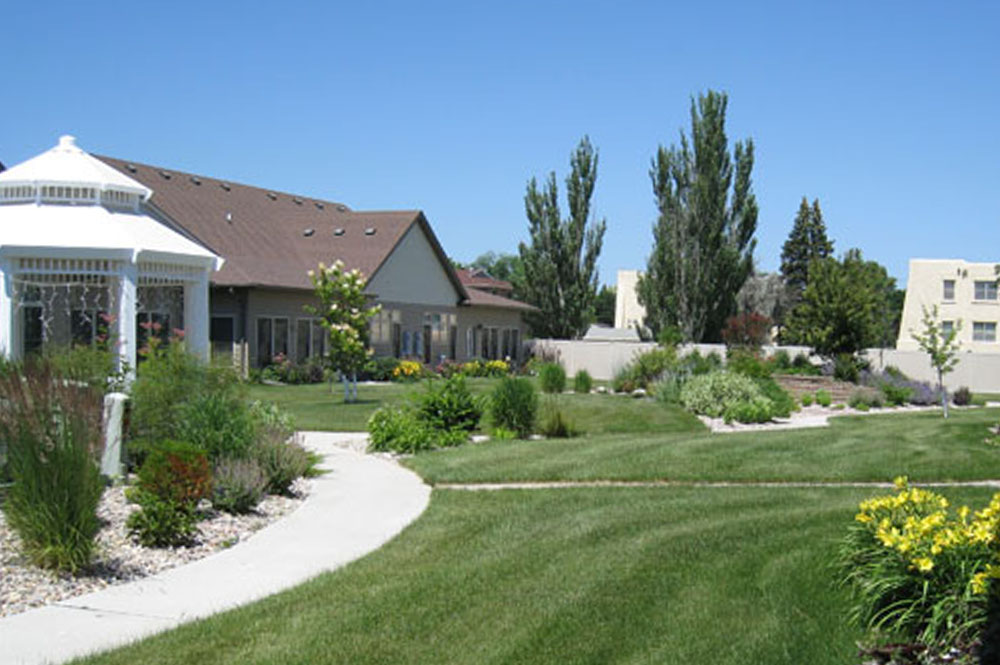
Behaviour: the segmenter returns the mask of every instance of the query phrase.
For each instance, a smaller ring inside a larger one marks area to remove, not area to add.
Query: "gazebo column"
[[[19,349],[15,347],[15,322],[16,318],[14,310],[13,281],[9,272],[10,262],[6,259],[0,258],[0,355],[13,359],[20,355]]]
[[[120,370],[123,366],[129,368],[130,374],[134,375],[137,362],[137,332],[136,328],[137,302],[138,267],[135,263],[130,262],[125,264],[117,280],[115,310],[117,339],[119,351],[118,363]]]
[[[184,314],[186,347],[189,352],[206,361],[210,360],[209,347],[209,333],[210,325],[208,291],[208,271],[202,271],[196,280],[184,283]]]

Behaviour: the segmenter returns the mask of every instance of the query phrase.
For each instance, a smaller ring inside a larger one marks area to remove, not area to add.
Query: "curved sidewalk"
[[[363,434],[304,433],[306,446],[323,454],[325,474],[314,479],[311,494],[297,510],[233,548],[144,579],[73,598],[0,620],[0,661],[5,665],[56,663],[119,645],[265,597],[348,563],[380,547],[418,517],[428,505],[431,489],[415,474],[391,462],[353,452]]]

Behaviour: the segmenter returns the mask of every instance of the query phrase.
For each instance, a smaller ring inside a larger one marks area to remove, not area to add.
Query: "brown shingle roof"
[[[513,291],[513,287],[510,282],[493,278],[482,270],[477,268],[470,269],[466,268],[460,268],[455,270],[463,285],[475,288],[495,291],[509,294]]]
[[[474,306],[481,306],[528,311],[537,310],[534,306],[499,295],[475,288],[468,288],[466,291],[469,297],[468,304]]]
[[[421,211],[353,211],[341,203],[284,193],[102,156],[95,157],[153,189],[154,194],[150,202],[195,239],[225,259],[224,267],[212,275],[212,284],[224,286],[261,286],[301,289],[312,289],[307,273],[321,262],[330,264],[339,258],[350,269],[357,269],[370,279],[413,224],[422,226],[460,295],[465,297],[465,291],[452,270]]]

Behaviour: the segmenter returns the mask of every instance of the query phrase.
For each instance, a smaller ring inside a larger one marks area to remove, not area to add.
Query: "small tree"
[[[372,352],[369,346],[369,320],[381,310],[381,305],[373,305],[363,291],[364,279],[359,270],[346,271],[342,262],[338,260],[330,268],[321,262],[317,271],[308,271],[316,294],[323,305],[319,307],[305,305],[306,311],[321,318],[321,325],[327,330],[329,342],[328,361],[331,368],[339,372],[344,386],[344,401],[357,401],[357,374]]]
[[[931,364],[937,372],[939,390],[941,397],[944,417],[948,418],[948,402],[943,383],[943,376],[953,370],[958,362],[958,352],[960,344],[957,339],[957,334],[961,326],[961,320],[956,321],[951,330],[945,331],[938,321],[938,309],[936,305],[929,310],[925,307],[922,308],[923,316],[922,321],[924,329],[922,334],[911,331],[912,337],[929,356]]]

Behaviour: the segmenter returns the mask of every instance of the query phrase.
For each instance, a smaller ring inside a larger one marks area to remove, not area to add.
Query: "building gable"
[[[413,223],[369,280],[365,290],[384,302],[409,303],[445,307],[453,307],[466,298],[465,294],[457,288],[455,279],[449,273],[449,266],[443,262],[423,224]]]

